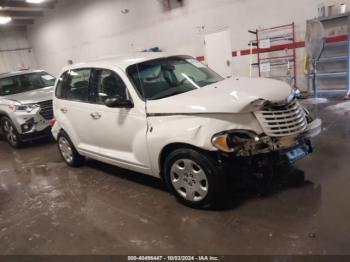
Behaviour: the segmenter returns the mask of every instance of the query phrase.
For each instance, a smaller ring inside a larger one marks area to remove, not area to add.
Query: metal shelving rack
[[[257,63],[252,65],[258,67],[259,77],[272,78],[285,81],[287,82],[297,90],[297,80],[296,51],[295,24],[294,23],[267,28],[258,29],[255,31],[248,31],[256,35],[256,39],[253,44],[257,47]],[[267,40],[270,42],[270,46],[262,48],[261,43]],[[267,63],[269,71],[262,70],[266,65]]]
[[[349,75],[350,65],[350,38],[347,36],[350,35],[350,12],[321,18],[317,18],[324,26],[326,33],[326,42],[324,46],[324,50],[322,55],[316,64],[316,85],[314,89],[312,86],[312,75],[310,75],[309,88],[310,92],[313,92],[315,96],[323,94],[345,94],[350,91],[350,79]],[[313,19],[306,22],[314,21]]]

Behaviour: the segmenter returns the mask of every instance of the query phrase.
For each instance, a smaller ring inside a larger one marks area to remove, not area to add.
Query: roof
[[[97,60],[79,63],[64,67],[63,71],[85,67],[103,67],[107,66],[114,67],[118,67],[123,70],[126,70],[129,66],[140,63],[156,59],[168,57],[175,56],[175,54],[171,54],[160,52],[140,52],[136,53],[130,54],[108,57],[105,57]]]
[[[18,71],[12,72],[1,74],[0,75],[0,79],[16,76],[29,74],[34,73],[45,72],[42,70],[24,70],[22,71]]]

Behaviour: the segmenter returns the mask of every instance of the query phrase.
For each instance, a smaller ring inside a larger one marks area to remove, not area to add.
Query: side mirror
[[[105,104],[107,107],[114,108],[133,108],[134,106],[132,102],[133,101],[127,100],[123,100],[118,97],[111,97],[113,98],[108,98],[105,100]]]

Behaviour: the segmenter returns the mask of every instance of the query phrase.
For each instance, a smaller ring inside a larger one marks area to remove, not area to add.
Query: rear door
[[[82,68],[84,69],[79,69],[67,71],[59,80],[56,91],[55,110],[55,116],[57,120],[68,135],[79,152],[88,156],[98,154],[100,150],[98,143],[99,139],[93,129],[96,123],[96,120],[93,115],[95,105],[91,101],[92,97],[91,92],[92,75],[93,71],[91,68]]]

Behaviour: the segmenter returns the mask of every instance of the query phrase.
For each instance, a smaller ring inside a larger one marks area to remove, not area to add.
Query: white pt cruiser
[[[66,164],[76,167],[84,163],[86,157],[134,171],[161,178],[175,195],[180,202],[195,208],[211,207],[223,201],[227,177],[235,175],[232,166],[238,160],[255,163],[276,154],[292,162],[302,158],[312,152],[310,138],[317,136],[321,131],[321,121],[312,119],[309,114],[294,97],[292,89],[286,84],[275,80],[238,78],[224,79],[201,63],[188,56],[173,56],[160,53],[142,53],[128,56],[123,56],[66,67],[57,81],[54,102],[55,120],[52,131],[58,142],[60,152]]]

